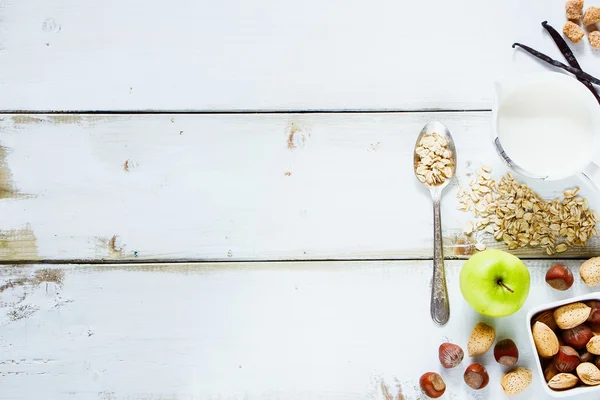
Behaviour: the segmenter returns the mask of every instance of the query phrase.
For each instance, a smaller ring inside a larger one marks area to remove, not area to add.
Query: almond
[[[595,386],[600,384],[600,369],[595,365],[591,363],[581,363],[576,369],[577,374],[583,383],[590,385]]]
[[[554,363],[550,363],[544,370],[544,377],[547,382],[549,381],[555,376],[560,373],[556,367]]]
[[[595,336],[590,339],[586,345],[586,347],[587,351],[591,353],[596,355],[600,355],[600,336]]]
[[[554,356],[558,352],[559,348],[559,344],[558,339],[556,335],[548,326],[541,322],[536,322],[533,326],[532,330],[532,334],[536,347],[538,354],[543,358],[549,358]]]
[[[469,357],[480,356],[487,352],[492,346],[494,342],[495,338],[495,332],[494,328],[484,323],[479,322],[473,329],[470,336],[467,346],[468,353]]]
[[[510,396],[515,396],[523,392],[530,384],[532,380],[532,371],[526,368],[519,367],[504,375],[501,379],[501,385],[505,393]]]
[[[569,389],[577,385],[579,381],[578,377],[570,373],[560,373],[551,378],[547,385],[554,390],[560,390]]]
[[[584,303],[580,302],[576,302],[560,307],[554,311],[554,317],[557,324],[559,328],[564,329],[570,329],[575,327],[587,321],[588,318],[591,312],[591,308]]]
[[[600,257],[595,257],[590,259],[583,263],[580,267],[580,275],[585,284],[589,286],[597,286],[600,282]]]

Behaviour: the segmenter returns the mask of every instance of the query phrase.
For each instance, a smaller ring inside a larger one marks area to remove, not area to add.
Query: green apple
[[[473,255],[463,266],[460,272],[460,290],[467,303],[476,311],[484,315],[494,317],[501,317],[511,315],[520,309],[527,299],[530,288],[530,274],[524,263],[517,257],[501,250],[489,249]]]

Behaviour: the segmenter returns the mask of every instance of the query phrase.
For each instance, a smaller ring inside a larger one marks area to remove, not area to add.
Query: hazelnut
[[[572,286],[574,282],[574,278],[572,272],[566,267],[562,264],[556,264],[547,271],[545,278],[547,283],[552,287],[557,290],[563,291],[568,289]]]
[[[600,369],[600,356],[595,356],[595,357],[592,362],[595,365]]]
[[[593,334],[597,336],[598,335],[600,335],[600,324],[589,324],[589,326]]]
[[[557,335],[557,339],[558,339],[559,346],[563,346],[567,345],[562,337],[562,335]]]
[[[580,325],[573,328],[566,330],[562,332],[562,338],[566,345],[570,346],[576,349],[581,349],[585,347],[588,342],[594,335],[592,331],[588,326],[584,325]]]
[[[467,367],[464,374],[464,380],[467,385],[473,389],[478,390],[482,389],[486,387],[489,381],[489,376],[484,366],[478,363],[474,363]]]
[[[443,343],[439,348],[439,358],[440,362],[444,368],[453,368],[460,364],[464,357],[464,353],[461,347],[455,344],[449,343]]]
[[[425,395],[431,398],[438,398],[442,396],[445,392],[446,386],[442,378],[439,374],[432,372],[427,372],[421,376],[419,381],[421,389]]]
[[[594,362],[594,360],[596,356],[592,354],[587,351],[585,351],[580,354],[580,362]]]
[[[588,318],[587,322],[591,324],[600,324],[600,301],[592,300],[585,303],[592,309]]]
[[[552,330],[555,331],[559,328],[558,327],[554,318],[553,311],[554,310],[547,310],[538,314],[533,318],[532,323],[538,322],[542,322]]]
[[[558,371],[566,373],[574,370],[580,363],[580,359],[579,355],[577,351],[571,347],[567,346],[561,346],[558,352],[554,358],[554,363]]]
[[[514,365],[517,363],[519,354],[518,349],[515,343],[510,339],[505,339],[498,342],[497,343],[494,348],[494,356],[496,361],[501,364],[509,367]]]

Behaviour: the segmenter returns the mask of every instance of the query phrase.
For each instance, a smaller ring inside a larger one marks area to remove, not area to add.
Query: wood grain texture
[[[1,29],[0,34],[0,110],[202,110],[407,109],[440,108],[445,109],[490,108],[494,80],[508,74],[542,70],[547,67],[510,46],[515,41],[526,43],[559,59],[561,54],[539,24],[546,19],[559,30],[565,22],[564,0],[508,0],[483,3],[475,0],[388,1],[307,0],[302,2],[266,0],[247,2],[239,0],[203,1],[172,0],[168,5],[131,0],[104,0],[101,5],[88,1],[66,0],[3,0],[0,4]],[[599,57],[585,40],[573,48],[583,68],[593,75],[600,75]]]
[[[413,176],[412,148],[418,132],[426,122],[437,119],[448,125],[456,140],[458,159],[458,181],[467,184],[467,176],[483,164],[493,165],[496,178],[506,171],[492,147],[489,133],[490,113],[461,113],[185,115],[0,115],[0,145],[7,149],[5,159],[15,190],[28,195],[0,200],[0,229],[9,251],[0,250],[0,260],[74,259],[157,260],[237,260],[430,258],[432,253],[432,207],[428,193]],[[452,185],[444,192],[442,215],[447,257],[455,256],[454,245],[470,215],[457,210],[456,185]],[[528,182],[544,196],[553,198],[566,188],[582,185],[582,194],[590,200],[591,208],[600,209],[600,197],[577,178],[553,183]],[[593,241],[587,249],[575,249],[562,254],[567,257],[586,257],[599,253],[599,241]],[[544,257],[542,250],[516,252],[526,257]],[[33,242],[13,233],[30,229]],[[480,239],[495,246],[495,241],[489,237]]]
[[[520,350],[519,366],[533,367],[533,350],[526,338],[525,313],[536,305],[592,291],[579,280],[576,261],[566,262],[577,278],[574,287],[565,293],[553,290],[544,281],[544,274],[551,261],[529,261],[533,287],[524,308],[513,316],[494,320],[479,316],[464,302],[457,286],[461,261],[448,262],[448,282],[452,312],[449,324],[443,328],[435,327],[428,314],[431,261],[365,262],[310,262],[251,264],[108,265],[104,266],[75,265],[0,267],[0,284],[21,279],[26,282],[0,292],[0,376],[3,397],[16,400],[37,398],[42,388],[45,398],[89,400],[290,399],[362,399],[383,400],[381,382],[394,389],[397,379],[407,400],[419,400],[418,377],[425,371],[440,371],[448,384],[446,399],[463,400],[502,397],[499,382],[503,369],[489,352],[480,359],[490,372],[490,385],[478,394],[465,386],[461,374],[471,360],[467,357],[457,370],[442,370],[437,357],[438,344],[449,340],[465,348],[471,328],[480,320],[495,325],[498,339],[513,338]],[[535,373],[533,385],[519,399],[544,400],[541,379]]]

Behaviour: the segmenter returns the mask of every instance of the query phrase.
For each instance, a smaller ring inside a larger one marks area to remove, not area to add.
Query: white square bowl
[[[539,313],[547,310],[552,309],[568,304],[578,302],[583,302],[591,300],[600,300],[600,292],[595,292],[551,303],[544,304],[534,308],[529,311],[526,318],[528,335],[536,360],[536,368],[539,374],[544,389],[548,395],[557,398],[564,398],[596,392],[600,393],[600,385],[596,386],[581,386],[571,389],[556,391],[548,387],[545,380],[544,373],[536,348],[532,335],[531,324],[532,318]]]

